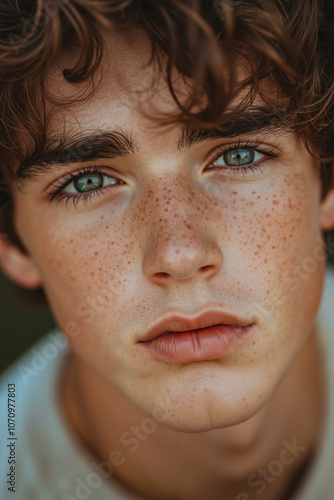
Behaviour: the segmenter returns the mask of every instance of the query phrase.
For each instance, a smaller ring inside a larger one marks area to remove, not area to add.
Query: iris
[[[101,188],[103,185],[103,176],[95,173],[96,174],[84,175],[80,177],[79,177],[74,180],[74,185],[78,192],[82,192],[80,193],[92,191]]]
[[[233,149],[224,153],[223,157],[226,164],[226,165],[231,166],[235,166],[246,165],[254,162],[255,153],[253,149]]]

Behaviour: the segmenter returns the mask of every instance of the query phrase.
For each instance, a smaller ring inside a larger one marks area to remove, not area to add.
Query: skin
[[[69,424],[100,460],[107,459],[112,450],[119,449],[127,460],[112,475],[148,498],[203,498],[203,490],[209,499],[233,498],[246,489],[247,476],[279,455],[283,441],[296,439],[309,453],[316,444],[321,427],[323,399],[321,362],[314,323],[323,285],[325,258],[319,242],[323,230],[334,226],[334,188],[321,202],[318,166],[299,139],[290,133],[269,132],[232,139],[208,140],[180,153],[176,146],[182,127],[157,128],[153,119],[144,115],[138,104],[143,103],[148,114],[157,108],[166,111],[175,106],[162,81],[152,94],[147,90],[154,75],[153,67],[142,67],[149,56],[149,44],[143,33],[137,31],[131,35],[106,34],[111,65],[104,61],[102,82],[90,102],[53,115],[49,131],[106,130],[120,128],[136,136],[137,153],[127,158],[62,166],[20,186],[13,185],[16,229],[29,254],[25,255],[7,241],[1,241],[0,257],[3,270],[18,283],[30,288],[42,285],[60,329],[66,333],[73,350],[63,370],[60,392],[61,405]],[[216,306],[256,323],[253,333],[239,349],[222,359],[179,365],[159,362],[137,345],[152,323],[170,310],[191,314],[205,307]],[[50,186],[81,166],[97,165],[103,165],[103,172],[124,181],[74,208],[73,203],[50,201]],[[260,142],[266,148],[278,149],[278,157],[262,164],[262,172],[239,175],[209,168],[218,147],[234,144],[238,140]],[[139,425],[146,418],[155,418],[156,429],[134,454],[119,438],[134,425]],[[61,78],[61,70],[72,62],[75,52],[61,58],[48,83],[52,91],[70,95],[74,90]],[[261,497],[276,499],[305,457],[295,460]]]

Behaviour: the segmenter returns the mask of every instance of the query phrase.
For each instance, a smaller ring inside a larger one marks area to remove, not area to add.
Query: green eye
[[[254,162],[255,154],[253,149],[245,149],[239,148],[237,149],[233,149],[228,151],[223,154],[224,162],[225,160],[226,165],[231,166],[236,166],[247,165]]]
[[[83,193],[92,191],[101,188],[103,185],[103,175],[96,173],[92,174],[86,174],[75,179],[74,180],[74,186],[76,190],[80,193]]]

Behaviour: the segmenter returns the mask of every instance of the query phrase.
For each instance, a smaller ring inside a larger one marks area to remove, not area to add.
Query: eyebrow
[[[59,137],[52,137],[48,138],[30,154],[26,156],[25,160],[21,163],[15,174],[17,179],[26,179],[35,178],[39,175],[51,170],[55,169],[60,165],[90,162],[95,160],[108,158],[111,159],[127,156],[135,153],[136,149],[134,139],[131,135],[119,130],[108,132],[80,133],[70,136],[64,133]]]
[[[89,133],[91,132],[80,133],[70,136],[64,133],[59,137],[48,137],[43,144],[35,148],[33,152],[28,155],[18,168],[15,175],[16,179],[30,179],[35,178],[44,173],[55,169],[60,165],[83,163],[104,159],[113,159],[133,155],[137,150],[134,136],[119,129],[114,131],[100,132]],[[202,129],[187,127],[183,129],[177,143],[177,150],[180,152],[188,149],[194,145],[204,141],[235,137],[256,132],[267,132],[279,129],[280,135],[292,133],[287,130],[289,122],[289,116],[281,112],[263,106],[248,110],[223,124],[220,128],[212,128]]]
[[[237,115],[237,117],[222,124],[220,128],[197,129],[191,128],[187,128],[182,131],[181,136],[178,142],[178,151],[188,149],[196,144],[206,140],[212,140],[224,138],[230,138],[247,134],[252,134],[262,132],[271,133],[279,129],[280,135],[291,136],[291,128],[289,131],[289,125],[291,122],[291,116],[285,112],[275,110],[263,106],[247,110],[247,112]]]

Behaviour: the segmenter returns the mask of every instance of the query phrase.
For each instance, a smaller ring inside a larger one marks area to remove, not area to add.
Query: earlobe
[[[25,288],[34,289],[41,287],[41,279],[38,271],[31,257],[23,252],[20,248],[13,243],[6,234],[0,234],[0,266],[3,272],[6,276],[17,284]]]
[[[331,185],[324,199],[321,204],[320,211],[320,219],[321,229],[325,231],[331,231],[334,227],[334,165],[332,165],[333,171],[331,182]]]

